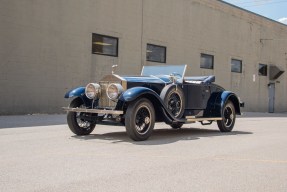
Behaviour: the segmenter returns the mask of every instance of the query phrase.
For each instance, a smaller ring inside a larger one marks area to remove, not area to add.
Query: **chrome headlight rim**
[[[85,94],[87,98],[95,100],[95,99],[99,99],[99,98],[101,94],[101,86],[99,84],[95,83],[89,83],[85,88]]]
[[[117,83],[113,83],[109,84],[106,90],[106,94],[109,99],[113,101],[119,100],[118,99],[123,92],[124,89],[123,88],[121,84]]]

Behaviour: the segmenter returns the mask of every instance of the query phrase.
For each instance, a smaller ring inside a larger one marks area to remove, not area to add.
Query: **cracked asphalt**
[[[75,136],[68,128],[65,115],[38,115],[16,116],[0,116],[0,192],[25,191],[62,191],[177,191],[242,191],[287,191],[287,114],[247,113],[243,117],[237,118],[234,131],[230,133],[220,133],[215,123],[209,126],[203,126],[199,123],[185,125],[179,130],[173,130],[163,123],[156,124],[152,137],[148,140],[143,142],[135,142],[129,139],[125,132],[125,128],[120,126],[111,126],[97,125],[93,133],[88,136]]]

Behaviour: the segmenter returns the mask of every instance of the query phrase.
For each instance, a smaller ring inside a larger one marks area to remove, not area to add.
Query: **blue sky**
[[[283,23],[287,24],[287,0],[223,0],[227,2],[235,5],[248,10],[264,16],[274,20],[279,21]]]

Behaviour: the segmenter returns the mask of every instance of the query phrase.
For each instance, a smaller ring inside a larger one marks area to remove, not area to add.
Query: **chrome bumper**
[[[113,110],[97,109],[91,109],[79,108],[75,108],[63,107],[62,109],[65,111],[73,112],[77,112],[92,113],[107,114],[109,114],[120,115],[124,113],[125,112],[117,110]]]

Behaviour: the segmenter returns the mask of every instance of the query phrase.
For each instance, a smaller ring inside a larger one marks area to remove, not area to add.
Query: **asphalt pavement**
[[[120,126],[109,126],[97,125],[93,133],[88,136],[75,136],[68,128],[65,115],[37,115],[15,116],[0,116],[0,192],[33,191],[65,191],[148,191],[229,191],[277,191],[287,192],[287,114],[245,113],[244,117],[238,118],[233,133],[220,133],[215,123],[209,126],[203,126],[199,123],[185,125],[179,130],[173,130],[163,123],[156,124],[152,137],[148,141],[136,142],[129,139],[125,132],[125,128]]]

